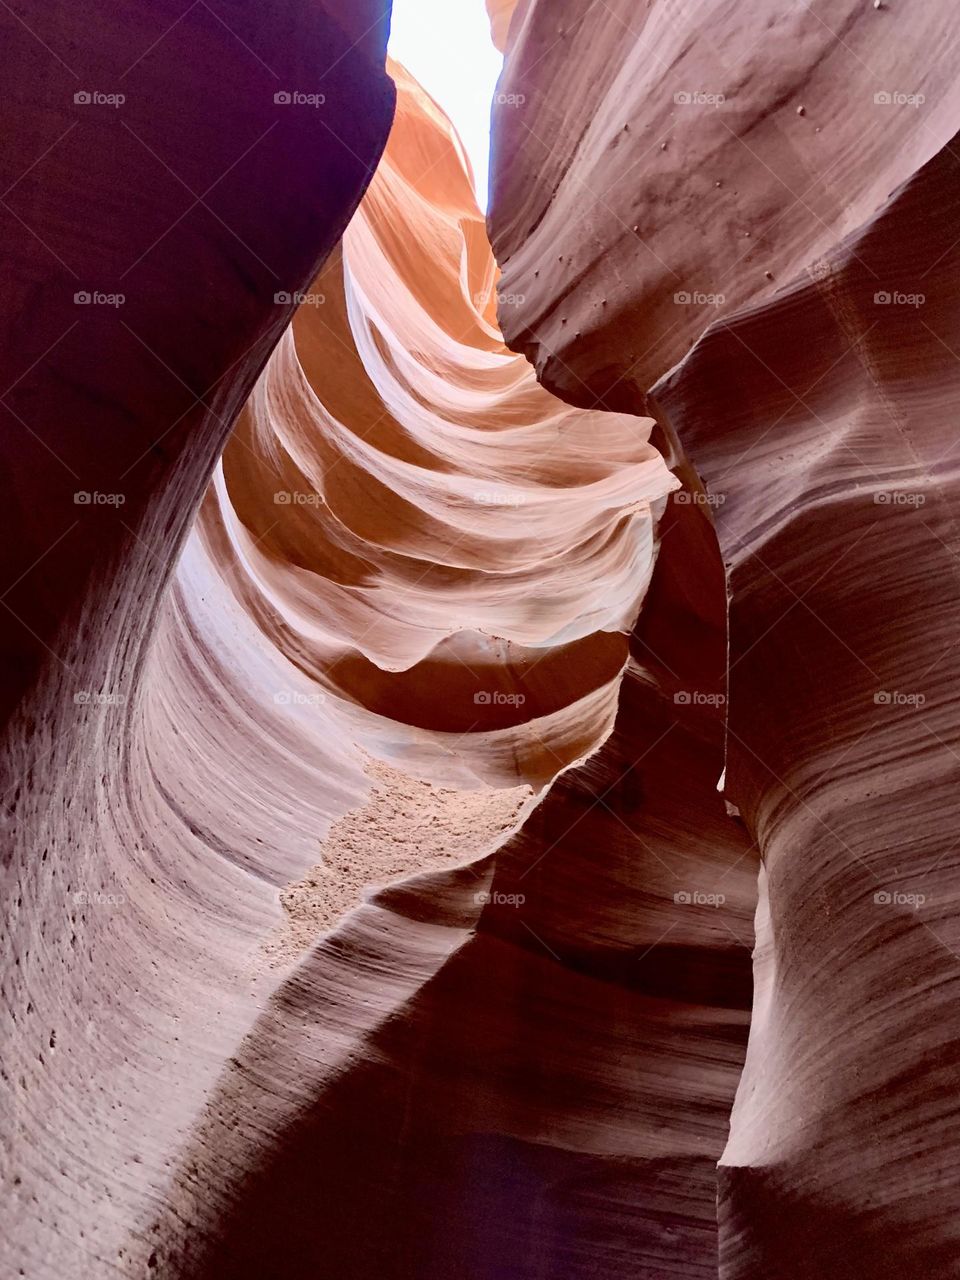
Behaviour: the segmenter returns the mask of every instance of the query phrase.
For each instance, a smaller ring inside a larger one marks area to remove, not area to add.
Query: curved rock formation
[[[730,600],[725,790],[763,855],[751,1042],[720,1175],[721,1277],[952,1276],[959,1262],[951,1205],[959,1176],[952,1150],[956,1077],[948,1008],[958,978],[951,823],[957,755],[952,613],[955,575],[951,411],[956,391],[956,101],[947,52],[958,36],[953,12],[928,7],[916,26],[898,5],[838,3],[755,11],[719,5],[678,23],[673,6],[606,5],[587,22],[580,5],[527,4],[515,19],[500,101],[523,95],[525,109],[497,108],[498,168],[490,222],[506,289],[527,294],[522,308],[500,311],[507,339],[530,354],[547,385],[581,404],[653,411],[666,455],[689,483],[688,506],[712,513]]]
[[[486,5],[491,25],[491,35],[494,43],[501,52],[506,52],[510,24],[517,0],[486,0]]]
[[[233,421],[293,309],[274,303],[275,292],[303,290],[342,233],[384,145],[393,111],[394,89],[383,70],[387,10],[381,3],[315,3],[175,5],[124,0],[116,4],[3,12],[7,65],[1,223],[8,274],[2,347],[3,503],[10,524],[2,548],[0,654],[4,725],[0,747],[3,829],[3,1246],[4,1275],[135,1275],[131,1241],[162,1193],[173,1152],[254,1007],[243,962],[262,932],[254,904],[270,890],[260,875],[283,878],[286,849],[266,859],[259,831],[300,827],[316,769],[289,728],[250,715],[229,684],[211,691],[204,656],[172,653],[160,612],[172,566]],[[293,98],[324,94],[324,114]],[[351,797],[364,779],[358,769],[342,786]],[[163,700],[150,699],[163,671]]]
[[[70,11],[2,14],[14,65],[0,205],[12,282],[5,315],[5,495],[17,533],[2,546],[3,1023],[1,1272],[29,1276],[427,1280],[948,1276],[956,1274],[952,1003],[958,974],[952,821],[956,760],[952,407],[957,391],[958,170],[950,57],[959,21],[940,5],[909,16],[890,0],[735,6],[486,0],[505,68],[495,103],[490,243],[457,134],[431,97],[385,55],[385,4],[122,4],[107,36]]]
[[[630,0],[586,6],[579,0],[528,0],[512,19],[510,52],[496,101],[490,221],[505,294],[524,296],[523,306],[501,309],[500,318],[509,345],[526,351],[549,386],[573,402],[634,410],[657,378],[680,358],[716,316],[773,296],[872,216],[888,195],[952,138],[960,105],[947,51],[955,35],[953,14],[934,4],[909,21],[900,5],[843,0],[800,6],[778,0],[759,11],[718,0],[678,21],[675,4],[653,2],[639,15]]]
[[[751,1048],[723,1164],[721,1213],[723,1276],[820,1275],[952,1275],[960,1250],[948,1206],[960,1179],[952,1148],[958,1066],[950,1035],[952,996],[960,979],[952,830],[958,762],[953,613],[956,587],[952,402],[958,391],[955,280],[960,169],[952,145],[928,163],[861,230],[844,240],[825,264],[779,297],[716,325],[653,393],[661,414],[692,451],[708,488],[727,492],[716,519],[731,594],[727,786],[765,855]],[[884,284],[913,303],[876,302]],[[740,488],[737,463],[750,454],[751,478]]]
[[[399,750],[397,721],[422,730],[403,751],[438,755],[441,776],[544,783],[564,764],[589,753],[610,728],[630,630],[653,565],[653,519],[674,481],[632,416],[573,410],[539,387],[527,362],[505,349],[492,317],[497,276],[459,141],[435,104],[400,68],[393,68],[400,87],[398,114],[385,156],[342,245],[314,282],[236,427],[199,526],[199,537],[215,563],[229,561],[238,597],[270,643],[316,684],[376,754]]]
[[[627,683],[619,690],[625,643],[603,687],[620,707],[617,729],[584,769],[570,770],[569,730],[581,755],[609,730],[581,695],[592,649],[636,615],[638,593],[620,606],[621,580],[640,593],[652,569],[651,504],[673,483],[645,442],[649,422],[567,409],[534,385],[529,367],[504,351],[486,310],[493,273],[463,162],[437,109],[401,72],[398,119],[382,165],[337,259],[329,262],[272,361],[227,452],[195,539],[278,655],[323,689],[323,723],[434,778],[542,781],[560,774],[536,808],[513,786],[499,793],[423,791],[374,764],[374,800],[335,821],[318,864],[283,895],[292,923],[269,949],[290,967],[223,1073],[179,1162],[148,1242],[170,1274],[195,1276],[314,1275],[592,1275],[611,1212],[621,1220],[607,1248],[611,1266],[656,1276],[665,1264],[707,1276],[716,1269],[715,1174],[745,1043],[754,852],[718,796],[724,640],[718,567],[700,533],[701,513],[674,539],[688,582],[706,584],[700,605],[686,603],[673,556],[659,565],[651,587],[656,619],[635,636]],[[451,808],[473,805],[473,862],[382,893],[318,943],[364,863],[387,875],[409,845],[423,870],[456,856]],[[524,694],[510,738],[477,720],[451,723],[457,691],[492,684]],[[447,572],[429,575],[418,609],[410,604],[410,552],[417,562],[447,560]],[[521,662],[541,663],[556,686],[554,702],[523,672]],[[677,628],[688,634],[669,670],[654,656]],[[486,650],[469,633],[479,616],[500,640]],[[416,245],[443,267],[447,278],[426,276]],[[463,497],[480,487],[505,499],[468,506]],[[519,608],[546,581],[556,600]],[[425,815],[448,843],[416,835]],[[336,360],[340,380],[321,376]],[[504,827],[524,825],[505,845]]]
[[[661,675],[630,657],[627,635],[654,569],[654,522],[674,481],[647,440],[649,420],[571,409],[538,386],[526,362],[505,349],[492,316],[497,277],[458,141],[436,106],[396,67],[402,98],[389,151],[346,238],[308,286],[305,268],[332,244],[371,170],[392,101],[374,67],[382,26],[341,28],[338,13],[286,14],[304,64],[331,66],[323,89],[260,42],[261,28],[205,10],[155,33],[158,82],[197,40],[244,101],[260,92],[230,60],[243,54],[270,74],[261,130],[224,178],[223,204],[191,173],[186,208],[144,251],[161,259],[135,308],[101,286],[55,346],[81,418],[107,429],[109,403],[128,435],[83,469],[72,523],[44,550],[23,539],[5,601],[29,642],[2,635],[23,650],[5,742],[11,790],[7,1000],[7,1262],[27,1274],[309,1275],[324,1265],[352,1274],[451,1274],[483,1247],[491,1273],[534,1231],[516,1274],[539,1274],[543,1252],[587,1275],[609,1201],[641,1193],[664,1255],[709,1269],[715,1244],[708,1193],[742,1056],[746,1006],[744,937],[751,885],[747,844],[718,799],[715,717],[696,708],[654,777],[640,767],[655,738],[677,729]],[[172,136],[101,114],[80,154],[88,168],[111,164],[121,129],[145,167],[157,163],[175,191]],[[39,408],[58,388],[49,350],[34,358],[8,395],[11,413],[35,405],[37,446],[57,452],[58,438]],[[279,343],[247,403],[170,578],[170,567],[239,403],[272,344]],[[516,1215],[511,1229],[483,1238],[468,1185],[480,1175],[489,1205]],[[455,865],[381,894],[318,942],[370,883]],[[290,192],[280,172],[321,138],[317,169]],[[698,1126],[662,1126],[655,1109],[684,1098],[703,1114]],[[221,158],[201,128],[182,162],[216,174]],[[706,877],[725,882],[727,907],[687,902]],[[220,148],[241,129],[223,105],[209,127]],[[89,345],[111,341],[115,359],[90,382]],[[33,463],[31,481],[53,512],[60,489]],[[634,1070],[643,1071],[661,1103],[631,1101]],[[134,273],[125,242],[98,281]],[[201,337],[226,301],[220,353]],[[614,1254],[631,1260],[647,1232],[629,1229]],[[357,1239],[372,1183],[380,1217]],[[119,110],[100,89],[74,106]],[[697,833],[682,814],[680,794],[705,816]],[[402,1167],[381,1137],[400,1125]],[[626,666],[630,669],[620,727],[610,736]],[[586,771],[563,772],[608,739]],[[50,239],[37,209],[35,259]],[[678,1081],[662,1068],[666,1053],[683,1063]],[[293,1187],[310,1213],[291,1218]],[[569,909],[589,892],[589,919]]]

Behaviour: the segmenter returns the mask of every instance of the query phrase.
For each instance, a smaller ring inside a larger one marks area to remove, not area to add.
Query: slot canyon
[[[0,993],[0,1279],[59,1280],[950,1280],[960,1267],[960,1041],[951,1032],[960,958],[960,532],[949,505],[960,492],[960,125],[960,11],[938,0],[446,0],[475,16],[502,65],[489,113],[489,205],[452,113],[391,47],[391,0],[0,0],[5,55],[0,226],[3,244],[0,601]]]

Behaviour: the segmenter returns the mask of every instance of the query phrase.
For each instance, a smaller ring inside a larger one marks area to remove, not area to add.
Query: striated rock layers
[[[2,1209],[0,1271],[5,1277],[143,1275],[153,1251],[145,1231],[163,1197],[176,1151],[256,1005],[241,966],[264,932],[257,902],[307,861],[290,857],[290,831],[304,832],[318,767],[290,727],[255,715],[230,684],[211,685],[209,657],[199,646],[172,656],[165,634],[175,607],[167,589],[176,557],[232,424],[294,309],[274,302],[276,292],[304,289],[344,231],[386,141],[396,95],[383,67],[388,11],[378,0],[180,5],[169,0],[122,0],[116,5],[18,6],[0,12],[7,70],[0,229],[6,272],[0,383],[3,423],[0,674],[5,719],[0,746],[3,848],[2,936]],[[325,114],[293,99],[293,93],[325,95]],[[358,769],[340,788],[355,795],[364,777]]]
[[[460,145],[442,113],[399,67],[396,121],[380,167],[395,94],[383,73],[384,12],[333,5],[124,10],[96,57],[76,19],[59,13],[28,24],[8,14],[17,73],[5,209],[16,290],[8,311],[8,503],[19,532],[4,545],[4,835],[3,1270],[35,1276],[590,1275],[605,1270],[715,1270],[714,1174],[746,1045],[754,850],[718,795],[724,638],[720,565],[697,510],[672,540],[684,559],[656,558],[656,525],[677,482],[648,440],[651,420],[557,400],[502,342],[494,306],[522,306],[501,289]],[[643,596],[658,605],[632,635]]]
[[[374,796],[335,820],[314,864],[281,894],[289,923],[266,944],[271,962],[293,962],[270,982],[258,979],[261,1012],[223,1069],[181,1152],[149,1237],[161,1266],[180,1276],[593,1275],[601,1268],[710,1275],[716,1272],[715,1173],[746,1042],[755,851],[718,796],[724,637],[720,564],[697,510],[672,542],[684,558],[654,561],[653,522],[675,482],[647,443],[648,419],[571,409],[536,386],[529,365],[506,351],[492,320],[493,265],[454,135],[432,102],[398,68],[398,115],[384,159],[342,247],[318,277],[243,414],[180,567],[202,558],[270,650],[320,702],[322,731],[336,731],[345,763],[363,764],[350,742],[391,765],[367,764]],[[419,868],[430,873],[377,894],[324,939],[316,935],[349,900],[364,864],[384,879]],[[649,581],[650,620],[626,641]],[[194,614],[197,594],[184,579],[173,593]],[[669,670],[656,656],[680,632]],[[412,786],[392,772],[398,765],[423,779]]]
[[[529,363],[506,349],[494,321],[496,270],[456,134],[430,98],[396,66],[400,92],[397,117],[383,161],[342,243],[313,283],[238,423],[203,509],[194,542],[232,584],[232,593],[270,645],[326,698],[328,715],[349,717],[343,734],[457,781],[545,782],[564,764],[586,755],[610,729],[630,630],[651,574],[654,555],[653,518],[676,483],[647,439],[649,426],[628,415],[574,410],[539,387]]]
[[[725,572],[729,640],[724,789],[763,856],[750,1045],[719,1175],[719,1273],[725,1279],[956,1275],[960,1261],[953,1206],[959,1183],[953,1005],[959,977],[956,888],[957,679],[954,419],[958,374],[956,86],[950,66],[959,20],[948,8],[836,3],[706,7],[693,16],[668,5],[525,4],[516,11],[501,98],[525,104],[498,108],[496,189],[490,220],[506,292],[526,295],[521,308],[500,310],[507,339],[532,357],[547,385],[581,404],[652,412],[663,452],[687,476],[695,506],[710,513]]]
[[[956,92],[949,68],[960,20],[938,4],[906,17],[894,1],[738,6],[487,0],[494,40],[507,56],[495,110],[490,245],[459,139],[436,103],[386,55],[386,4],[123,2],[115,11],[2,13],[12,69],[0,210],[10,278],[4,317],[5,498],[12,532],[0,551],[3,877],[0,1272],[27,1276],[476,1280],[956,1275],[953,1005],[957,966],[952,819],[956,761],[952,402],[958,393]]]

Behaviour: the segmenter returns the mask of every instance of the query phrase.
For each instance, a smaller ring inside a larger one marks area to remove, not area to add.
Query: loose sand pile
[[[518,821],[522,807],[533,793],[529,786],[479,791],[445,789],[411,776],[379,760],[369,759],[365,770],[374,782],[369,802],[350,811],[332,825],[328,839],[322,843],[319,861],[304,878],[283,889],[280,899],[287,916],[283,929],[269,939],[264,949],[272,964],[288,964],[362,901],[363,891],[370,886],[382,886],[419,873],[460,864],[487,853],[505,838]]]

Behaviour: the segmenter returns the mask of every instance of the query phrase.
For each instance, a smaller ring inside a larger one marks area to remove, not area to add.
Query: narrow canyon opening
[[[898,0],[686,6],[659,0],[358,0],[129,0],[47,10],[29,1],[0,15],[11,56],[0,218],[9,283],[0,348],[1,482],[11,533],[0,548],[0,826],[3,833],[0,1272],[31,1277],[406,1280],[756,1280],[954,1275],[956,920],[952,823],[957,766],[953,416],[957,391],[955,50],[960,19],[936,3],[906,19]]]
[[[529,362],[505,348],[495,309],[518,302],[503,295],[463,144],[438,104],[400,63],[387,62],[399,96],[393,125],[376,172],[339,246],[307,289],[224,449],[178,571],[178,621],[210,651],[228,650],[234,613],[256,634],[254,670],[239,647],[224,658],[260,716],[304,737],[303,760],[322,742],[324,751],[305,797],[332,797],[329,820],[311,833],[320,856],[281,895],[287,927],[266,945],[273,957],[289,956],[293,938],[307,944],[359,903],[364,890],[410,873],[472,863],[503,844],[558,773],[589,758],[612,730],[633,627],[656,560],[656,523],[676,482],[649,441],[650,419],[571,407],[539,386]],[[355,795],[345,813],[332,807],[350,783]],[[186,584],[195,574],[209,585],[201,594]]]

